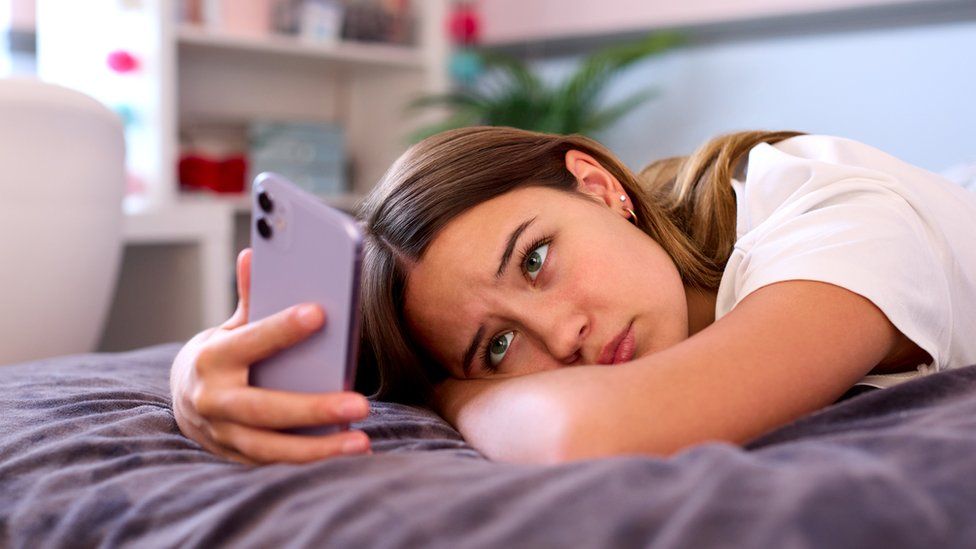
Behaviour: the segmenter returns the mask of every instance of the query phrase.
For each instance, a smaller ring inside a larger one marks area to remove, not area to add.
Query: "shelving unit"
[[[119,289],[102,344],[103,350],[118,350],[189,337],[203,328],[220,323],[231,313],[234,301],[234,260],[239,249],[247,245],[250,214],[248,197],[179,192],[176,175],[180,132],[195,124],[225,125],[243,128],[251,121],[331,122],[343,126],[351,169],[348,192],[322,198],[333,206],[351,211],[407,145],[405,137],[421,121],[404,118],[402,107],[417,95],[446,90],[448,83],[445,67],[449,47],[442,26],[447,10],[447,0],[425,0],[413,2],[418,31],[416,47],[351,42],[313,43],[291,36],[238,34],[177,22],[177,0],[122,2],[115,0],[37,0],[38,71],[41,78],[83,91],[114,108],[126,105],[135,120],[127,129],[128,171],[145,192],[128,197],[124,205],[126,252]],[[116,75],[105,64],[109,51],[127,50],[140,62],[136,72]]]
[[[191,54],[195,50],[223,50],[232,53],[247,53],[282,58],[303,57],[331,61],[353,70],[393,68],[416,70],[423,70],[425,61],[417,48],[410,47],[363,43],[338,42],[333,44],[311,43],[293,36],[267,36],[237,35],[188,24],[180,24],[177,28],[177,40],[181,48]]]

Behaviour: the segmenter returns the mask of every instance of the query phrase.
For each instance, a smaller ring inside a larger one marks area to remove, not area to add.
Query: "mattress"
[[[0,546],[7,547],[322,547],[886,547],[976,547],[976,367],[954,369],[848,399],[768,434],[744,447],[718,442],[704,443],[669,457],[623,456],[549,466],[492,462],[468,445],[450,425],[428,410],[374,401],[370,416],[359,425],[372,437],[374,455],[336,458],[307,464],[243,465],[210,454],[181,434],[174,420],[168,392],[168,368],[180,345],[165,345],[124,353],[69,356],[0,368]]]

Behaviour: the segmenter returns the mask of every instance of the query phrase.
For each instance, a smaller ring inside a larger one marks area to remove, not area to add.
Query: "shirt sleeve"
[[[786,280],[809,280],[833,284],[865,297],[880,309],[898,330],[930,355],[936,368],[943,369],[946,365],[952,330],[949,287],[937,234],[928,227],[906,199],[880,181],[856,177],[836,181],[807,193],[799,193],[735,245],[740,258],[735,262],[735,302],[762,287]]]

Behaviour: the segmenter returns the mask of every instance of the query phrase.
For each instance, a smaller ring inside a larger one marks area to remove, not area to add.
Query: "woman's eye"
[[[489,344],[489,359],[492,365],[496,366],[503,360],[506,353],[514,336],[514,332],[510,331],[499,335],[493,338]]]
[[[549,244],[547,243],[535,248],[525,259],[523,265],[524,270],[533,281],[535,280],[545,261],[548,252]]]

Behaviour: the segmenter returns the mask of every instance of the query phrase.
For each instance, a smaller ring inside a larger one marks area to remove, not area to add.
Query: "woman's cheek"
[[[513,350],[517,353],[511,357],[516,359],[509,364],[507,369],[503,369],[501,373],[504,377],[512,377],[556,369],[563,366],[546,352],[533,342],[526,340],[525,337],[517,337],[517,344]]]

